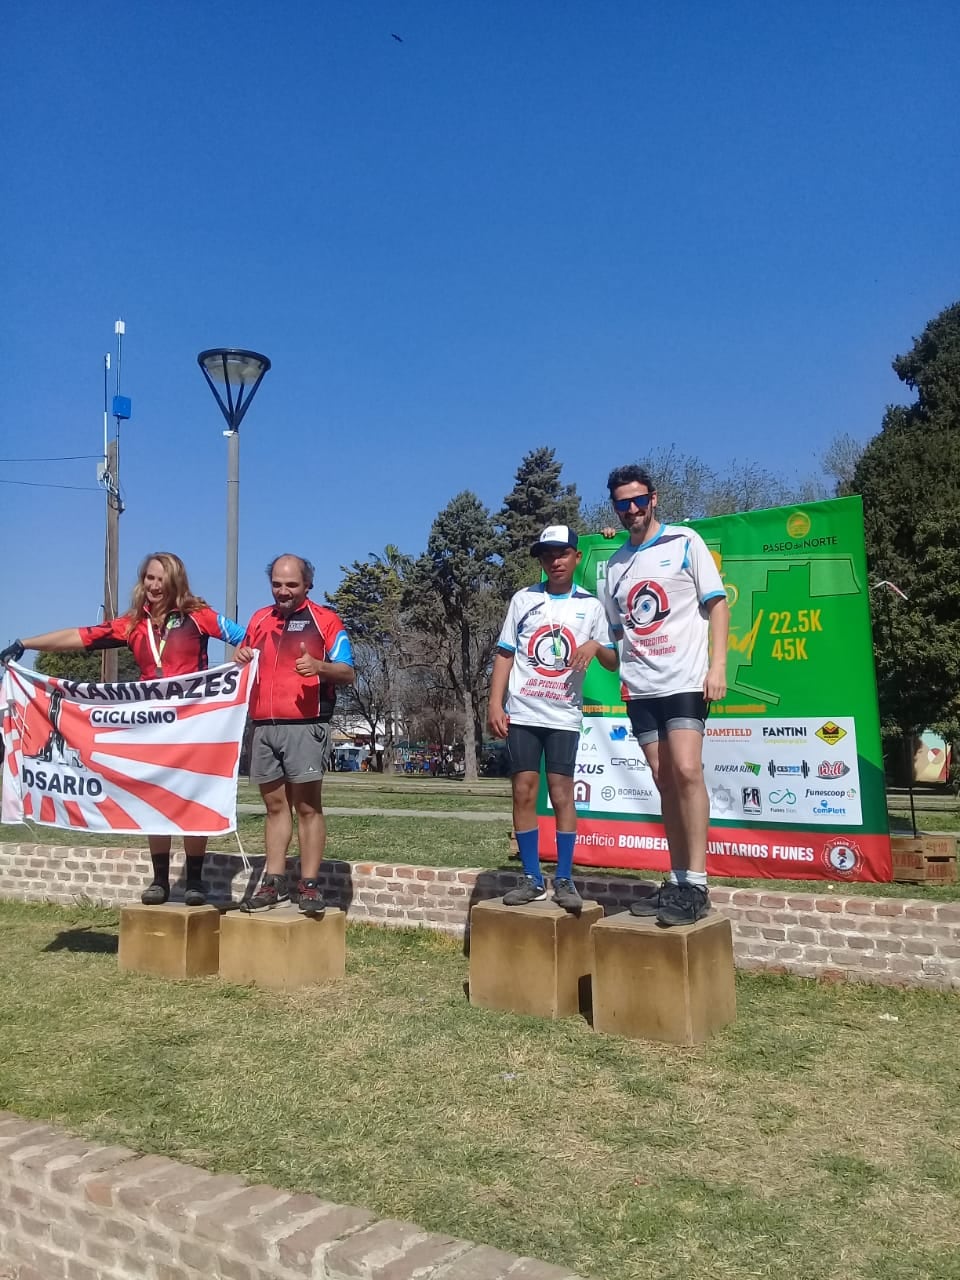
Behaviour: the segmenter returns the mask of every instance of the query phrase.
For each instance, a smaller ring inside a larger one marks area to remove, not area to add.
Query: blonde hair
[[[163,608],[165,617],[175,612],[186,614],[208,606],[206,601],[191,592],[186,569],[182,560],[173,553],[159,551],[148,554],[142,561],[138,570],[138,580],[132,592],[128,631],[129,635],[144,613],[146,602],[145,576],[150,562],[155,561],[160,563],[164,572],[165,597]]]

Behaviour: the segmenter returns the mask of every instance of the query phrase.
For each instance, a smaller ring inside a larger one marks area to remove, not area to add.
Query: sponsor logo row
[[[833,720],[827,720],[816,729],[800,724],[783,723],[779,724],[761,723],[737,726],[706,724],[706,736],[707,740],[768,743],[772,746],[778,744],[799,744],[810,743],[814,737],[832,748],[849,735],[848,731]],[[606,727],[606,736],[613,742],[626,742],[633,737],[629,726],[621,723],[615,723]],[[600,749],[596,741],[590,740],[597,726],[588,724],[582,731],[581,750],[588,753],[597,753]]]

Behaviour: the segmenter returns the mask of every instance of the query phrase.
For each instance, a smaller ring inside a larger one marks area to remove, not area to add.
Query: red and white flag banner
[[[0,689],[4,759],[0,823],[19,823],[28,820],[46,826],[119,834],[187,835],[208,836],[228,833],[236,829],[236,778],[249,698],[256,675],[257,658],[243,666],[231,663],[198,673],[135,683],[98,683],[47,677],[12,662],[6,667]]]

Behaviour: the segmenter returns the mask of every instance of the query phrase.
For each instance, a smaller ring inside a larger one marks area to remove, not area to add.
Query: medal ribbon
[[[166,620],[163,630],[162,638],[158,647],[152,617],[147,613],[147,633],[150,646],[155,662],[157,677],[162,677],[162,657],[167,641],[169,633],[173,626],[175,619],[179,619],[179,614],[171,613]]]

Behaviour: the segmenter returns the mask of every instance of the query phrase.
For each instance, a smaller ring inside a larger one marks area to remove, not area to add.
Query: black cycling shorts
[[[571,777],[575,774],[576,759],[580,736],[579,731],[536,726],[516,725],[511,723],[508,730],[507,745],[511,775],[521,772],[539,772],[541,757],[545,760],[546,773]]]
[[[626,702],[627,710],[634,736],[640,746],[665,739],[671,729],[695,729],[702,735],[705,731],[705,724],[709,711],[709,704],[701,692],[686,692],[652,698],[630,699]]]

